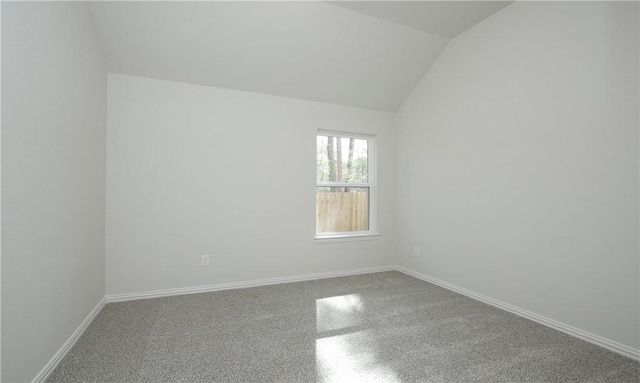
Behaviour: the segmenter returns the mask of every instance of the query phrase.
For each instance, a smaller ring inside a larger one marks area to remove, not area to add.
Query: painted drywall
[[[82,3],[36,2],[2,2],[2,262],[2,382],[23,382],[32,380],[54,355],[104,296],[104,243],[106,108],[106,73],[87,5]]]
[[[394,114],[266,95],[109,73],[108,80],[106,255],[107,295],[123,294],[389,265],[395,248],[395,187]],[[378,225],[381,236],[378,240],[323,244],[315,244],[315,173],[316,133],[319,128],[376,135],[378,143]],[[211,266],[200,267],[201,254],[210,254]]]
[[[397,149],[397,260],[402,266],[635,348],[639,346],[638,149],[638,3],[597,2],[516,2],[452,40],[398,114]],[[414,244],[421,249],[420,257],[413,256]]]
[[[338,1],[329,1],[330,4],[346,8],[351,10],[412,28],[426,33],[451,39],[508,5],[513,1],[491,1],[487,0],[479,1],[350,1],[340,0]]]
[[[319,1],[98,1],[91,4],[94,18],[104,49],[109,72],[304,99],[378,110],[396,112],[409,94],[447,43],[446,39]]]

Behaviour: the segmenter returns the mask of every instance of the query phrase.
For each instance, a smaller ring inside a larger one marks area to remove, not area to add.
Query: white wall
[[[76,329],[104,295],[104,248],[106,72],[87,6],[81,3],[60,3],[2,2],[2,283],[2,382],[23,382],[32,380]]]
[[[352,108],[280,97],[129,76],[109,74],[108,95],[106,253],[107,257],[107,295],[121,294],[359,268],[390,265],[394,250],[395,198],[394,175],[395,163],[394,114]],[[378,240],[346,243],[315,244],[315,138],[318,128],[377,134],[379,146],[379,229],[382,235]],[[200,267],[200,254],[211,254],[211,267]]]
[[[458,37],[453,39],[399,112],[397,142],[398,260],[403,266],[635,348],[639,347],[638,140],[639,115],[638,76],[638,3],[597,2],[516,2]],[[414,243],[422,248],[422,257],[412,257]]]

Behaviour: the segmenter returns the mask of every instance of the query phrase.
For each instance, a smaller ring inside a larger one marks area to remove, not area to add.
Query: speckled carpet
[[[208,293],[107,304],[49,378],[51,382],[410,382],[639,382],[639,363],[538,324],[398,272],[371,274]]]

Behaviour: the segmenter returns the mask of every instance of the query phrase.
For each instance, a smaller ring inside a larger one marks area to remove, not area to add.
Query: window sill
[[[342,242],[361,241],[373,240],[377,240],[380,236],[380,234],[366,234],[344,235],[320,236],[315,236],[315,244],[321,244]]]

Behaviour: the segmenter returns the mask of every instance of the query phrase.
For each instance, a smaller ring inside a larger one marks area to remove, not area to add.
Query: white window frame
[[[316,172],[313,173],[316,178],[316,194],[318,187],[364,187],[369,189],[369,230],[365,231],[333,232],[326,232],[318,233],[316,225],[315,243],[326,243],[377,239],[380,235],[377,226],[377,144],[375,135],[369,135],[342,131],[324,130],[318,130],[316,136],[316,141],[318,136],[331,136],[343,138],[354,138],[363,140],[367,140],[367,157],[368,183],[328,182],[318,182]],[[317,201],[316,203],[316,217],[317,215]],[[317,162],[317,152],[316,154],[316,164]]]

